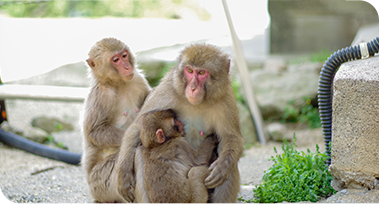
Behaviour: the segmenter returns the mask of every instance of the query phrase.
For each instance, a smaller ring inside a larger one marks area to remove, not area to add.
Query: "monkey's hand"
[[[210,172],[209,176],[205,179],[205,184],[207,188],[211,189],[219,186],[223,184],[229,177],[235,165],[231,157],[219,157],[218,159],[213,162],[209,168]]]
[[[119,178],[118,185],[118,191],[122,196],[126,200],[129,202],[134,202],[134,193],[135,181],[134,177],[132,173],[127,173],[122,175],[124,176],[121,178]]]

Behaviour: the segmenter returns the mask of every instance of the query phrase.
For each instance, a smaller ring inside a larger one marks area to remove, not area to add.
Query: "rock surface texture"
[[[334,82],[333,114],[332,137],[332,162],[329,171],[334,177],[332,184],[333,188],[339,191],[346,189],[354,189],[377,190],[379,177],[379,88],[379,57],[372,57],[372,58],[344,63],[340,68],[335,77]],[[379,202],[379,198],[376,191],[375,202]],[[361,192],[365,195],[368,193]]]

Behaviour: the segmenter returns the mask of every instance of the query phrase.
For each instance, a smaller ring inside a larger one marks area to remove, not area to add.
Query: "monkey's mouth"
[[[183,135],[184,137],[184,128],[182,122],[176,119],[174,119],[174,130],[180,133],[182,137]]]
[[[134,76],[134,73],[132,73],[128,75],[123,77],[123,78],[127,80],[131,80]]]
[[[187,96],[187,100],[193,105],[196,105],[201,103],[203,98],[201,97],[191,97]]]

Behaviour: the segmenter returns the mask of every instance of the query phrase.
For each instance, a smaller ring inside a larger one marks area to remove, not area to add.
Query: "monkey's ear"
[[[165,137],[164,133],[162,129],[158,129],[156,132],[157,139],[159,144],[161,144],[165,142]]]
[[[86,60],[87,63],[93,70],[95,66],[95,64],[92,58],[90,58]]]

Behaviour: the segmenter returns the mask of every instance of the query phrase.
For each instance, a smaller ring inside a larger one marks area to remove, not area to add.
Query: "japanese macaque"
[[[182,123],[176,119],[173,111],[168,110],[162,111],[154,111],[146,113],[140,117],[136,122],[140,133],[140,137],[142,144],[136,151],[135,166],[137,174],[136,189],[141,189],[136,191],[136,197],[135,202],[141,202],[146,203],[150,202],[157,203],[186,203],[190,202],[197,203],[207,202],[208,198],[208,190],[205,186],[204,179],[209,175],[208,164],[217,141],[215,137],[209,136],[201,145],[197,151],[191,147],[191,146],[182,136],[184,132]]]
[[[229,57],[218,48],[214,46],[205,44],[195,44],[184,49],[181,53],[178,59],[178,64],[169,71],[146,99],[141,111],[142,114],[152,111],[171,109],[177,114],[177,119],[183,123],[185,134],[185,139],[194,149],[198,149],[208,135],[215,135],[219,143],[216,150],[217,159],[209,166],[210,173],[205,180],[205,185],[211,191],[209,202],[236,202],[240,186],[240,179],[237,163],[243,152],[243,146],[244,140],[241,134],[239,117],[229,75],[230,61]],[[116,169],[118,173],[118,189],[120,194],[128,201],[133,201],[136,182],[134,174],[139,174],[139,172],[134,172],[134,166],[135,154],[137,147],[141,145],[141,141],[139,137],[140,131],[135,123],[132,123],[130,127],[126,130],[120,150],[120,157],[116,164]]]
[[[82,163],[86,171],[89,188],[92,196],[95,202],[125,202],[122,196],[119,195],[117,189],[117,176],[114,167],[125,130],[134,120],[146,97],[149,93],[151,89],[147,81],[142,74],[136,67],[134,57],[126,44],[114,38],[104,38],[96,43],[91,49],[87,61],[92,78],[90,92],[85,101],[85,105],[83,126],[84,138]]]

